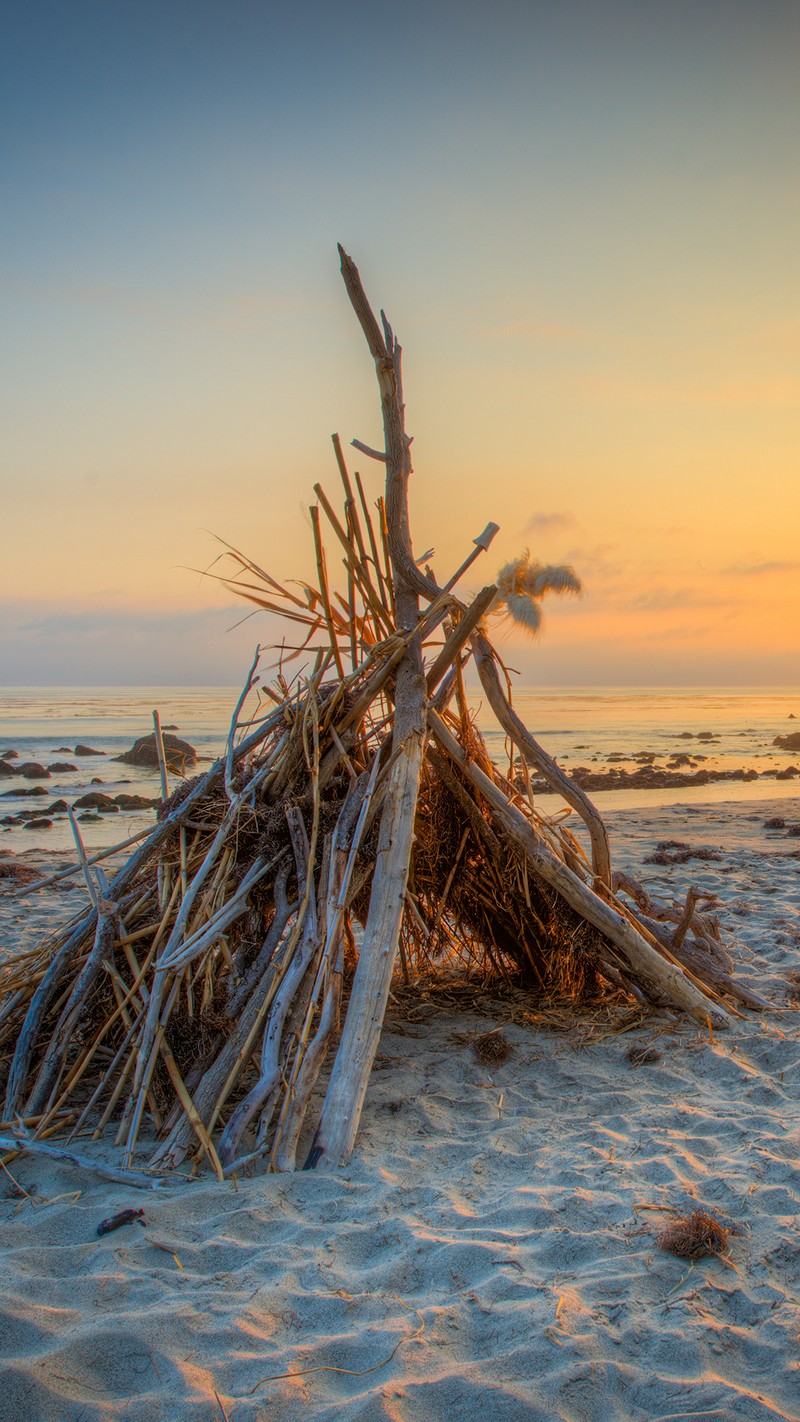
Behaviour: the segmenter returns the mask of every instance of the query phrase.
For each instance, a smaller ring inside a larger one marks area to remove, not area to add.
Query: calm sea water
[[[515,706],[534,736],[567,767],[581,765],[601,769],[609,756],[654,752],[662,764],[675,752],[705,755],[707,768],[755,768],[763,778],[750,783],[724,783],[688,789],[609,791],[598,802],[603,810],[686,802],[798,798],[800,781],[776,781],[769,773],[800,762],[800,753],[788,754],[773,747],[774,737],[800,729],[800,688],[518,688],[514,694]],[[77,771],[55,773],[44,784],[48,797],[18,797],[37,783],[14,777],[0,781],[0,820],[23,809],[45,810],[56,799],[72,800],[92,787],[112,796],[122,791],[152,796],[159,794],[157,776],[117,763],[112,759],[152,729],[152,709],[158,708],[163,726],[174,726],[208,763],[222,751],[239,688],[163,687],[125,688],[11,688],[0,694],[0,754],[11,747],[19,752],[19,761],[68,762],[77,765]],[[89,849],[104,847],[137,832],[153,819],[151,810],[103,816],[99,823],[84,823],[82,830]],[[56,820],[49,831],[0,826],[0,847],[18,852],[30,848],[68,849],[72,842],[67,822]],[[502,763],[506,754],[503,736],[482,703],[478,690],[471,697],[493,757]],[[103,755],[84,759],[73,757],[77,743],[89,744]]]

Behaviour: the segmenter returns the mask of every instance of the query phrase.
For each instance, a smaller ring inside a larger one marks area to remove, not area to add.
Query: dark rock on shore
[[[187,742],[172,734],[166,732],[163,736],[165,756],[168,768],[175,773],[183,774],[197,764],[197,754],[195,748]],[[124,763],[148,769],[158,769],[158,758],[156,748],[155,733],[137,740],[130,750],[115,759]]]
[[[7,778],[14,776],[18,773],[15,768],[13,770],[5,759],[0,759],[0,778],[6,777]]]
[[[765,821],[763,827],[766,829],[777,830],[784,829],[786,825],[785,819],[779,816],[775,816]]]
[[[87,811],[79,816],[78,815],[79,822],[90,823],[102,823],[102,816],[94,811]]]
[[[63,799],[58,799],[46,808],[46,812],[48,815],[57,814],[64,814],[67,812],[68,808],[67,802]]]
[[[121,793],[114,797],[115,802],[121,810],[126,811],[136,810],[150,808],[158,808],[162,801],[158,798],[150,798],[134,794]]]
[[[741,782],[754,781],[760,777],[755,769],[738,768],[730,770],[697,769],[692,773],[685,773],[675,769],[652,766],[641,766],[631,772],[615,766],[605,771],[594,770],[586,766],[578,766],[570,772],[571,779],[581,788],[591,793],[621,789],[638,789],[685,788],[726,781]],[[531,781],[535,793],[547,793],[548,787],[544,780],[536,778]]]
[[[50,764],[48,768],[51,773],[59,773],[75,772],[78,768],[73,764],[66,762],[56,762]]]
[[[41,784],[31,788],[19,790],[11,790],[2,792],[2,798],[14,797],[25,798],[48,795],[48,790]]]
[[[800,775],[800,771],[797,767],[791,766],[783,770],[777,772],[775,778],[778,780],[784,781],[795,778]]]
[[[48,818],[37,818],[28,820],[23,827],[28,830],[41,830],[48,829],[53,827],[53,821]]]
[[[800,732],[795,732],[782,736],[778,736],[774,738],[772,744],[786,750],[795,751],[800,751]]]
[[[78,743],[74,748],[72,753],[76,756],[86,757],[89,756],[97,756],[104,755],[104,752]]]

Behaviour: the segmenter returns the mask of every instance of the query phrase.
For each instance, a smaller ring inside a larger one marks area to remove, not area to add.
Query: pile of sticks
[[[341,517],[318,485],[312,514],[317,582],[286,588],[233,548],[225,584],[300,630],[306,673],[290,685],[282,665],[276,682],[261,688],[255,659],[233,716],[225,753],[208,772],[167,792],[154,829],[110,882],[85,866],[93,900],[90,910],[57,937],[6,963],[0,983],[0,1083],[5,1099],[0,1129],[35,1140],[114,1134],[123,1171],[146,1154],[147,1169],[165,1171],[205,1157],[219,1177],[259,1157],[276,1170],[338,1166],[352,1151],[394,974],[502,976],[550,996],[615,992],[722,1028],[737,1005],[766,1006],[736,982],[716,921],[690,892],[684,905],[654,905],[639,884],[612,873],[607,831],[595,807],[528,732],[511,705],[506,678],[485,626],[488,612],[502,604],[535,623],[542,593],[577,587],[572,570],[540,568],[521,558],[466,604],[455,587],[498,530],[490,523],[454,576],[442,584],[413,557],[407,502],[411,442],[405,430],[400,348],[384,316],[380,325],[366,299],[357,268],[340,248],[344,284],[376,365],[385,437],[383,452],[356,446],[385,465],[386,493],[371,510],[359,475],[352,480],[337,436],[333,443],[345,501]],[[463,669],[470,658],[512,751],[508,773],[492,764],[468,710]],[[542,816],[529,789],[533,771],[564,799],[562,813]],[[327,570],[322,519],[344,559],[343,591],[334,592]],[[588,855],[566,822],[574,814],[584,822]]]

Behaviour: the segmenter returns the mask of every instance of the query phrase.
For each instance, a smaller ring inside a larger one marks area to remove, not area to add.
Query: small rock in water
[[[765,821],[763,826],[765,829],[776,830],[784,829],[786,825],[785,819],[779,816],[775,816]]]
[[[0,778],[5,777],[12,777],[18,773],[15,768],[13,770],[5,759],[0,759]]]
[[[60,799],[53,802],[46,810],[46,814],[63,814],[67,812],[68,808],[67,802],[64,799]]]
[[[104,752],[78,743],[74,748],[72,753],[76,756],[80,756],[84,757],[89,756],[96,756],[105,754]]]
[[[93,809],[105,811],[109,809],[119,808],[109,796],[99,792],[90,792],[77,798],[74,803],[76,808],[85,809]]]
[[[792,751],[796,750],[800,751],[800,731],[783,736],[778,736],[773,740],[772,744],[786,750]]]
[[[50,777],[50,771],[41,764],[36,762],[26,762],[18,767],[17,773],[28,779],[42,780]]]
[[[77,767],[71,763],[63,762],[56,762],[51,764],[48,768],[51,773],[56,773],[58,774],[77,771]]]
[[[185,741],[171,734],[163,734],[163,740],[165,756],[168,768],[172,771],[182,774],[188,769],[193,768],[197,762],[197,754],[195,748]],[[158,759],[154,732],[149,735],[138,739],[130,749],[116,759],[124,763],[150,769],[158,769]]]
[[[102,817],[97,813],[92,811],[88,811],[78,816],[79,821],[87,823],[102,823]]]
[[[24,828],[30,830],[42,830],[52,828],[53,824],[52,820],[48,818],[34,818],[29,820],[25,823]]]
[[[16,749],[10,748],[0,753],[0,760],[6,761],[19,758],[19,753]]]

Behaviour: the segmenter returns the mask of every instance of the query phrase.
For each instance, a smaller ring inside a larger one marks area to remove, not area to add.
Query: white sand
[[[693,883],[722,895],[725,927],[739,939],[739,973],[781,1009],[767,1016],[750,1014],[714,1040],[692,1028],[668,1030],[658,1021],[629,1035],[598,1038],[578,1022],[564,1035],[513,1022],[501,1002],[484,1015],[431,1012],[422,1001],[417,1023],[397,1016],[386,1023],[354,1159],[339,1175],[265,1176],[223,1186],[206,1180],[149,1194],[86,1179],[69,1168],[18,1157],[9,1170],[42,1204],[0,1196],[3,1284],[0,1326],[0,1417],[18,1422],[194,1419],[437,1422],[441,1419],[600,1422],[800,1418],[800,1011],[786,1005],[786,972],[800,967],[800,858],[800,842],[761,829],[772,812],[800,821],[800,800],[777,804],[621,813],[611,823],[617,865],[640,870],[650,889]],[[734,1225],[729,1257],[690,1265],[658,1249],[655,1235],[673,1216],[701,1207]],[[722,861],[643,869],[641,861],[661,837],[724,848]],[[470,1046],[474,1034],[501,1023],[514,1051],[492,1072],[478,1065]],[[128,1205],[145,1207],[148,1223],[97,1238],[99,1220]],[[632,1042],[652,1043],[664,1054],[657,1064],[631,1069],[624,1056]],[[44,915],[45,894],[22,902]]]

